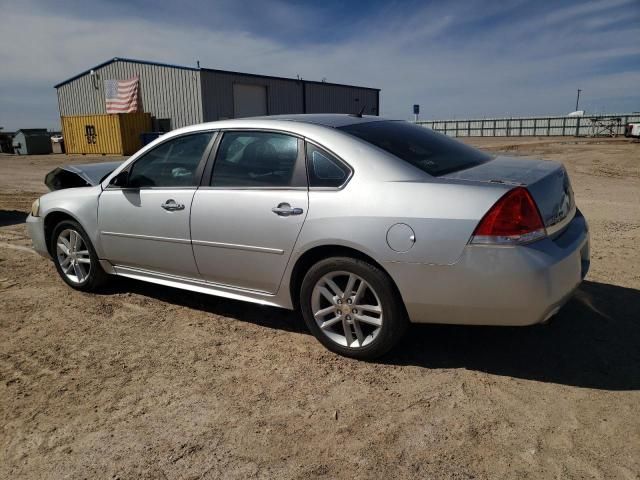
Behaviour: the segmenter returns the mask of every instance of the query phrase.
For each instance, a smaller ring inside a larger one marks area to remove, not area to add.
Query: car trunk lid
[[[553,235],[563,228],[573,217],[575,213],[575,203],[573,193],[567,172],[562,164],[554,161],[498,156],[488,162],[467,169],[444,175],[440,178],[481,183],[503,184],[513,186],[524,186],[529,190],[537,205],[548,233]]]

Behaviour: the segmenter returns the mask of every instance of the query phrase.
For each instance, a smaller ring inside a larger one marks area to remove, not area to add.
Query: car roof
[[[249,129],[253,128],[264,129],[280,129],[303,135],[313,132],[319,133],[319,130],[334,129],[350,125],[392,120],[387,118],[376,116],[363,116],[348,114],[293,114],[287,115],[259,116],[220,120],[187,126],[169,132],[161,137],[164,138],[206,130],[215,129]]]
[[[389,120],[383,117],[366,115],[344,114],[286,114],[284,115],[276,115],[256,117],[251,117],[246,119],[277,120],[292,121],[319,125],[336,128],[349,125],[355,124]]]

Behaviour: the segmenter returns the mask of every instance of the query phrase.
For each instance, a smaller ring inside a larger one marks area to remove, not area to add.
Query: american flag
[[[134,77],[127,80],[105,80],[106,113],[126,113],[139,111],[138,110],[139,77]]]

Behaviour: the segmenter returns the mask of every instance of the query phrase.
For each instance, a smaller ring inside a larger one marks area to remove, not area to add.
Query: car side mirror
[[[124,170],[120,172],[110,180],[109,185],[118,187],[123,188],[127,187],[128,183],[129,173],[127,170]]]

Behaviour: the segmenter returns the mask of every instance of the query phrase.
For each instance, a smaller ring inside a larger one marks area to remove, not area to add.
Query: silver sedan
[[[121,276],[198,292],[301,311],[308,328],[330,351],[366,360],[384,354],[398,342],[410,322],[488,325],[529,325],[547,321],[565,303],[587,273],[589,262],[588,223],[576,207],[567,172],[561,164],[549,161],[492,156],[424,128],[406,122],[350,115],[294,115],[220,121],[188,127],[165,134],[121,164],[74,168],[83,181],[45,195],[35,201],[27,223],[36,251],[52,259],[62,279],[73,288],[89,291],[99,288],[108,278]],[[46,183],[57,183],[55,171]]]

